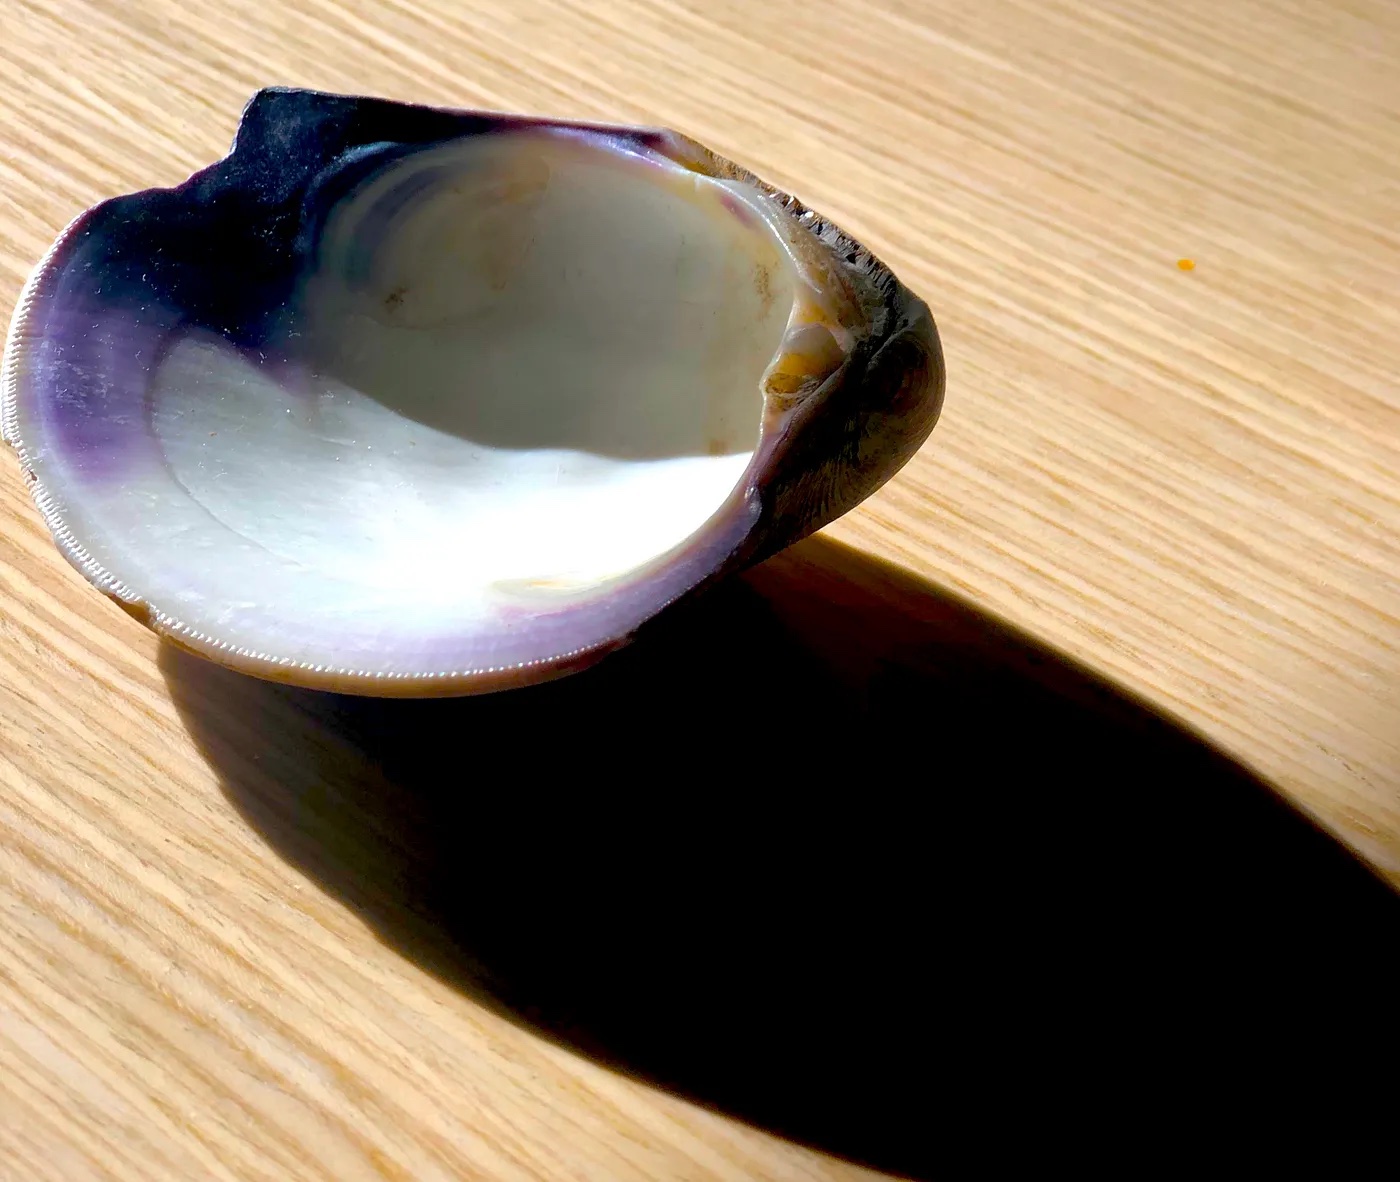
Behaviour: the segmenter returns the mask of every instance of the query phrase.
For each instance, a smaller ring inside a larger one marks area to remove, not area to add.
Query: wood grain
[[[779,626],[778,660],[817,662],[845,707],[793,729],[793,747],[883,752],[878,689],[891,667],[921,686],[935,663],[900,655],[952,637],[1004,637],[979,612],[1002,617],[1186,722],[1264,777],[1400,884],[1400,222],[1400,7],[1382,0],[808,0],[751,5],[734,0],[381,0],[91,2],[9,0],[0,13],[0,295],[7,304],[66,220],[103,196],[177,180],[223,153],[242,103],[256,87],[282,82],[447,104],[670,125],[750,167],[849,228],[930,302],[943,334],[950,374],[945,418],[926,449],[888,489],[827,532],[853,549],[805,548],[743,584],[778,625],[725,609],[712,618],[760,645]],[[229,680],[182,663],[70,572],[51,547],[8,453],[0,471],[0,1177],[21,1179],[848,1178],[866,1169],[767,1130],[894,1169],[908,1163],[879,1147],[891,1129],[827,1127],[730,1089],[718,1065],[699,1083],[574,1036],[503,1001],[485,953],[445,952],[436,912],[409,890],[428,830],[402,827],[374,801],[403,787],[383,735],[409,733],[487,799],[532,787],[531,743],[520,744],[520,785],[473,782],[473,749],[499,726],[559,726],[590,687],[477,714],[405,715]],[[1024,636],[992,663],[1018,686],[1047,662],[1060,670],[1006,725],[1032,727],[1046,702],[1117,694]],[[640,811],[682,789],[626,757],[627,725],[598,717],[600,752]],[[921,794],[948,774],[936,715],[898,736]],[[712,751],[731,724],[711,713],[705,726],[667,732],[716,783],[742,774]],[[734,684],[708,673],[709,698],[742,718],[765,671],[733,646]],[[519,839],[457,814],[465,861]],[[1200,831],[1224,824],[1233,787],[1188,793]],[[542,872],[523,845],[520,883],[479,881],[485,912]],[[1056,801],[1083,821],[1105,802],[1066,777]],[[819,602],[850,600],[875,642],[820,614]],[[1122,698],[1111,734],[1137,733],[1149,714]],[[826,1011],[810,1030],[816,1046],[855,1019]],[[1194,765],[1198,788],[1237,782]],[[483,809],[482,818],[528,828],[527,817]],[[652,889],[618,882],[611,906]],[[880,633],[881,606],[908,626]]]

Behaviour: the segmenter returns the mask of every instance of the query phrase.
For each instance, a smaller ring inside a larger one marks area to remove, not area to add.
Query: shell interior
[[[753,185],[705,176],[670,160],[572,130],[530,126],[382,156],[337,177],[320,219],[307,230],[297,281],[255,347],[184,322],[174,308],[153,337],[149,308],[134,328],[93,296],[70,314],[93,316],[84,348],[138,356],[140,393],[130,404],[92,399],[84,412],[124,439],[118,454],[63,445],[56,403],[16,398],[7,429],[24,441],[25,460],[51,499],[50,519],[115,590],[138,586],[151,611],[190,637],[267,662],[341,669],[363,676],[414,677],[559,657],[547,626],[523,638],[524,625],[654,567],[741,495],[765,423],[764,379],[792,348],[840,356],[840,344],[812,310],[821,294],[807,279],[781,208]],[[31,365],[20,336],[18,370]]]

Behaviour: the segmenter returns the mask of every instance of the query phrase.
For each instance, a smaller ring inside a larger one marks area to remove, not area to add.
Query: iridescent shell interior
[[[759,184],[703,172],[648,139],[598,127],[473,116],[268,91],[250,107],[233,154],[180,187],[113,199],[74,222],[38,270],[17,312],[5,366],[5,436],[17,445],[60,546],[98,585],[186,645],[262,673],[356,689],[365,681],[450,682],[537,667],[551,671],[614,643],[726,561],[755,525],[755,453],[779,424],[772,393],[815,388],[843,366],[855,343],[848,287],[830,283],[811,232]],[[364,122],[399,118],[380,135]]]

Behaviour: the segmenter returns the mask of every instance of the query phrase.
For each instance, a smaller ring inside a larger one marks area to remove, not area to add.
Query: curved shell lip
[[[562,615],[587,615],[601,605],[612,607],[616,625],[590,628],[594,640],[534,659],[473,667],[385,672],[315,664],[236,647],[195,629],[113,575],[88,550],[65,522],[65,506],[39,476],[21,434],[19,408],[25,358],[22,351],[32,316],[49,283],[62,272],[70,246],[85,226],[114,204],[156,194],[188,196],[246,151],[250,121],[262,106],[284,100],[376,105],[383,110],[470,121],[480,128],[543,128],[603,135],[623,150],[657,153],[702,174],[749,183],[851,271],[895,297],[882,311],[908,324],[927,323],[924,344],[935,360],[935,380],[924,394],[933,411],[917,442],[921,444],[939,415],[944,389],[941,348],[926,305],[906,290],[880,260],[833,223],[785,193],[692,140],[664,128],[437,107],[285,87],[267,87],[254,94],[245,107],[230,152],[171,187],[154,187],[107,199],[78,214],[60,234],[30,274],[14,310],[0,368],[0,432],[16,452],[35,503],[60,552],[92,585],[153,631],[187,651],[259,678],[315,689],[383,697],[460,696],[541,682],[581,670],[629,643],[638,629],[677,601],[826,523],[816,516],[772,545],[757,536],[764,512],[763,494],[794,433],[845,379],[855,358],[855,349],[816,387],[792,399],[776,399],[766,390],[760,437],[737,485],[700,528],[670,550],[604,584],[587,598],[562,609]],[[878,351],[902,326],[867,324],[866,340]],[[619,602],[631,602],[634,610],[617,612]]]

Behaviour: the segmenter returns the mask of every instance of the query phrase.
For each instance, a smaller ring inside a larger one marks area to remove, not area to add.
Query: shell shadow
[[[378,701],[299,691],[238,676],[166,646],[160,661],[177,706],[238,810],[286,858],[365,916],[385,942],[486,1004],[589,1056],[768,1130],[895,1173],[928,1177],[971,1151],[990,1161],[1049,1135],[1077,1150],[1100,1145],[1106,1119],[1182,1143],[1203,1116],[1244,1089],[1286,1086],[1294,1103],[1336,1081],[1301,1064],[1335,1046],[1333,995],[1354,1029],[1390,1029],[1384,986],[1400,921],[1400,897],[1248,771],[1146,704],[946,591],[837,543],[813,538],[674,614],[597,668],[553,684],[486,697],[443,701]]]

